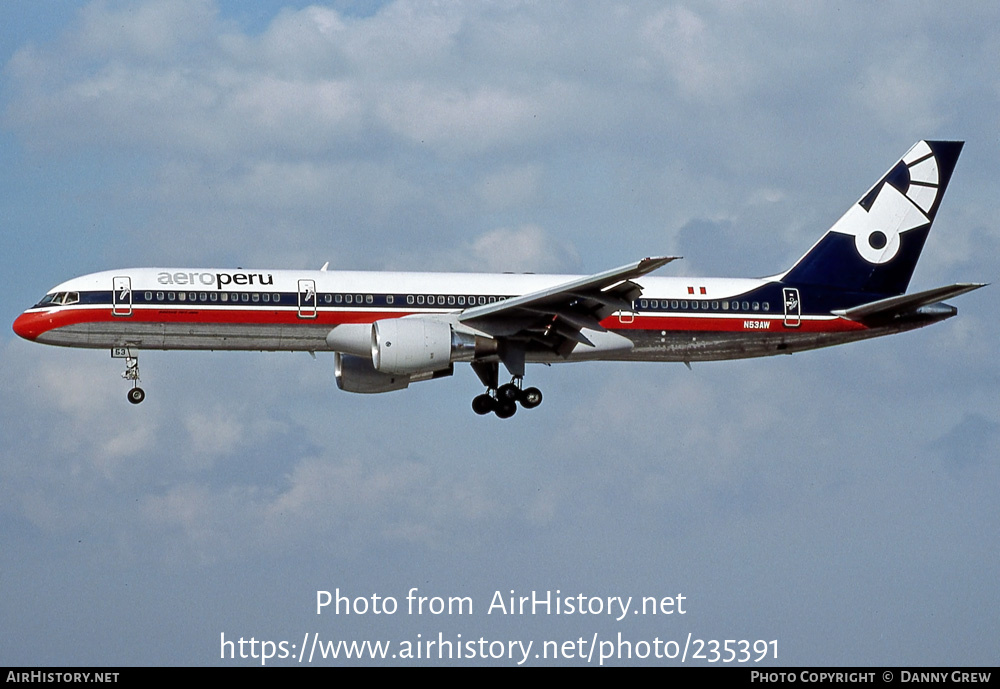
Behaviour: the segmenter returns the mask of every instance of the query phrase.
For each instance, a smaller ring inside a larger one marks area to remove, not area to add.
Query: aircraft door
[[[635,305],[635,301],[631,303],[632,309],[619,311],[618,316],[620,324],[631,324],[634,320],[636,313],[634,309]]]
[[[130,277],[126,276],[117,276],[113,278],[112,303],[112,315],[117,316],[132,316],[132,294]]]
[[[798,289],[794,288],[783,288],[784,316],[784,325],[787,327],[799,327],[801,323],[801,307]]]
[[[317,318],[317,306],[318,302],[315,284],[315,281],[311,279],[302,279],[298,281],[298,316],[301,318]]]

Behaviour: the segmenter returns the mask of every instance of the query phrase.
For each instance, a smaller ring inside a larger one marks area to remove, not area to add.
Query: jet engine
[[[449,365],[444,369],[410,375],[385,373],[375,370],[369,358],[336,352],[335,357],[335,377],[338,388],[347,392],[369,394],[388,392],[407,388],[410,383],[450,376],[454,371],[453,365]]]
[[[372,364],[375,370],[384,374],[414,375],[448,369],[455,361],[472,361],[480,356],[496,353],[496,340],[458,331],[447,322],[422,317],[378,320],[373,324],[371,344]]]
[[[374,369],[371,360],[366,357],[362,357],[336,352],[335,357],[335,377],[338,388],[347,392],[360,393],[378,393],[404,389],[408,387],[411,376],[403,374],[392,374],[382,373]]]

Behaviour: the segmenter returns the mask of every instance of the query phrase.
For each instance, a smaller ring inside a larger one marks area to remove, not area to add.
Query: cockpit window
[[[59,292],[47,294],[35,307],[76,304],[81,300],[78,292]]]

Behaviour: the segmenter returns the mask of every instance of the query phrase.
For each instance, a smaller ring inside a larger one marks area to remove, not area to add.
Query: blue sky
[[[142,360],[146,403],[128,406],[118,364],[107,352],[48,348],[3,335],[0,458],[0,537],[6,665],[220,664],[219,636],[300,641],[307,630],[329,638],[410,640],[440,633],[490,639],[681,638],[778,640],[778,664],[996,664],[1000,423],[993,287],[956,299],[960,317],[914,333],[789,357],[702,365],[602,364],[528,368],[529,381],[546,392],[543,406],[505,421],[474,416],[468,403],[481,387],[471,371],[388,395],[352,396],[335,389],[332,355],[150,352]],[[786,269],[917,139],[968,141],[911,286],[915,289],[998,278],[998,10],[981,3],[935,4],[523,3],[232,3],[195,1],[4,4],[0,10],[0,179],[4,212],[2,309],[8,322],[58,282],[94,270],[140,265],[382,269],[596,272],[648,255],[683,254],[663,274],[759,276]],[[687,596],[685,617],[487,616],[494,591],[597,596]],[[338,588],[355,596],[471,596],[477,607],[472,617],[316,616],[315,591]]]

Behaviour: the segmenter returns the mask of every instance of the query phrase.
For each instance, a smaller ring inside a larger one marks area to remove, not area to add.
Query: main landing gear
[[[542,392],[536,387],[522,388],[525,364],[525,350],[522,343],[504,341],[499,349],[499,357],[512,376],[511,382],[503,385],[499,385],[499,362],[472,362],[471,366],[482,382],[487,388],[486,392],[475,397],[472,402],[473,410],[481,416],[492,412],[499,418],[509,418],[516,413],[518,403],[527,410],[536,407],[542,402]]]
[[[138,356],[128,352],[126,358],[126,370],[122,373],[122,377],[127,380],[132,381],[133,387],[128,391],[127,396],[128,401],[133,404],[139,404],[144,400],[145,396],[144,390],[138,386],[139,379]]]
[[[509,418],[516,412],[518,403],[527,410],[536,407],[542,402],[542,392],[536,387],[522,388],[522,376],[515,376],[510,383],[497,387],[489,387],[487,392],[475,397],[472,402],[473,410],[481,416],[493,412],[499,418]]]

